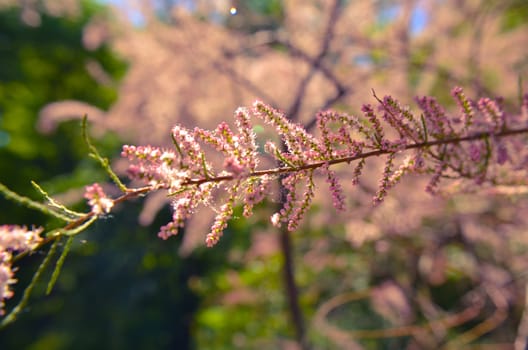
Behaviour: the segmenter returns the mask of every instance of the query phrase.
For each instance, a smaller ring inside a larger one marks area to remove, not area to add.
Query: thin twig
[[[275,176],[287,173],[299,172],[304,170],[315,169],[328,165],[333,165],[343,163],[349,163],[356,160],[393,153],[396,152],[393,150],[375,150],[350,156],[315,162],[293,167],[289,166],[263,170],[258,170],[247,174],[247,177],[257,177],[266,175]],[[528,134],[528,128],[523,128],[519,129],[514,129],[504,130],[497,133],[487,132],[481,132],[462,137],[446,138],[446,139],[415,143],[404,146],[400,151],[415,149],[423,149],[435,146],[460,143],[493,137],[496,138],[506,137],[523,134]],[[224,175],[209,178],[191,179],[186,181],[181,185],[198,185],[209,182],[231,181],[236,178],[232,175]]]
[[[28,208],[32,209],[37,210],[47,215],[53,216],[57,218],[67,222],[72,220],[71,218],[63,214],[51,209],[47,206],[39,202],[37,202],[27,197],[22,196],[14,192],[9,189],[4,185],[0,182],[0,193],[3,194],[6,199],[11,200],[15,202],[23,205]]]
[[[51,261],[52,256],[54,255],[57,249],[59,241],[55,241],[48,252],[44,260],[40,265],[34,275],[30,283],[26,288],[20,301],[11,311],[0,323],[0,329],[3,328],[16,320],[21,311],[23,310],[27,303],[35,286],[42,275],[42,274]]]
[[[39,244],[33,251],[37,250],[48,243],[57,239],[62,236],[61,232],[73,231],[91,220],[93,220],[96,215],[92,210],[75,220],[70,222],[62,228],[58,230],[58,234],[49,235],[42,240]],[[143,195],[150,192],[160,189],[160,187],[152,186],[147,186],[139,188],[135,189],[128,189],[126,193],[117,198],[113,200],[114,205]],[[13,258],[13,261],[16,261],[29,254],[29,252],[20,253]]]
[[[82,121],[81,128],[82,132],[82,136],[90,151],[90,155],[99,162],[102,167],[107,173],[112,180],[118,187],[121,191],[126,193],[127,187],[122,183],[118,177],[112,170],[109,165],[109,161],[107,158],[103,158],[98,151],[91,141],[88,134],[87,119],[87,115],[84,115]]]

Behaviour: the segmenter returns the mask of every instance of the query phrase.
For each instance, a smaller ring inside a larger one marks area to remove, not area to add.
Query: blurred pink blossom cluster
[[[113,200],[106,195],[100,185],[96,183],[86,187],[84,196],[88,201],[88,203],[91,207],[93,213],[97,215],[105,214],[110,212],[114,204]]]
[[[24,252],[32,250],[36,248],[41,240],[40,234],[43,230],[42,228],[38,228],[30,230],[23,226],[11,225],[0,225],[0,315],[4,315],[4,300],[12,297],[13,293],[10,288],[10,285],[15,283],[17,279],[14,279],[14,271],[12,267],[12,256],[13,252]]]

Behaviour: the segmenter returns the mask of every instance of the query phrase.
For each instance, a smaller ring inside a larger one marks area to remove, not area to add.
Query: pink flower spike
[[[336,210],[343,211],[345,210],[345,198],[340,184],[334,172],[328,169],[328,166],[325,167],[326,177],[326,181],[329,185],[330,193],[331,191],[333,201],[333,205]]]

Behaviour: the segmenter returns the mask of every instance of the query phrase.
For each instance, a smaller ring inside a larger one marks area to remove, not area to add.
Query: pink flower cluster
[[[0,225],[0,315],[4,315],[4,300],[12,297],[14,295],[9,285],[16,283],[16,279],[14,279],[14,272],[11,264],[12,258],[12,254],[15,252],[24,252],[32,250],[36,248],[41,240],[40,233],[44,230],[40,228],[29,230],[26,227],[14,225]]]
[[[84,197],[88,200],[88,203],[91,207],[92,212],[97,215],[105,214],[109,213],[114,205],[113,200],[107,196],[104,192],[102,188],[97,182],[89,186],[86,186],[85,191]]]
[[[234,207],[239,203],[244,205],[244,216],[250,216],[253,206],[270,194],[272,179],[280,179],[282,208],[270,218],[275,226],[285,224],[289,230],[296,230],[311,204],[315,192],[314,177],[321,174],[325,177],[336,209],[344,210],[346,201],[339,179],[331,167],[336,164],[355,162],[350,181],[354,184],[358,184],[367,158],[383,156],[386,160],[377,191],[373,197],[374,204],[381,203],[390,188],[394,187],[407,173],[429,174],[430,180],[426,190],[436,194],[441,178],[464,179],[479,185],[499,182],[500,167],[508,166],[524,174],[516,178],[516,184],[527,177],[528,150],[524,147],[528,130],[528,95],[524,98],[520,114],[510,114],[505,111],[500,101],[484,98],[476,102],[468,99],[460,88],[455,88],[451,93],[459,107],[459,113],[449,114],[433,97],[420,97],[415,100],[421,112],[415,114],[388,95],[381,100],[375,95],[378,106],[363,105],[361,117],[330,111],[319,112],[317,116],[317,132],[312,134],[300,125],[293,123],[281,112],[259,101],[250,108],[239,108],[235,114],[235,131],[224,121],[214,131],[195,128],[191,130],[178,125],[171,130],[175,150],[165,150],[150,146],[124,146],[122,155],[130,160],[129,175],[134,179],[142,180],[149,186],[168,189],[174,211],[172,221],[161,228],[159,236],[164,239],[176,234],[200,204],[211,207],[217,193],[224,193],[224,202],[219,208],[210,232],[206,237],[207,246],[212,246],[217,243],[233,214]],[[257,146],[256,136],[253,130],[251,118],[259,119],[274,129],[278,137],[265,143],[264,151],[276,161],[277,167],[272,169],[259,169],[263,155]],[[205,151],[204,144],[219,152],[224,160],[221,167],[216,169],[209,161],[209,153]]]

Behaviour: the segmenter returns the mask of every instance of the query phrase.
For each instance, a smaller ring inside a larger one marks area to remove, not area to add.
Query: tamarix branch
[[[315,176],[322,176],[327,182],[336,210],[345,210],[345,195],[340,182],[359,183],[367,158],[382,156],[386,160],[373,201],[377,205],[406,174],[418,173],[430,177],[425,190],[432,194],[438,193],[441,179],[458,179],[477,186],[512,185],[526,185],[528,160],[528,94],[522,98],[520,111],[512,114],[505,111],[500,99],[481,98],[478,102],[468,99],[460,88],[455,88],[452,92],[459,111],[451,115],[432,97],[416,98],[419,112],[413,112],[390,96],[379,98],[374,94],[376,105],[363,105],[361,117],[332,111],[321,111],[317,116],[315,132],[311,133],[300,125],[290,122],[284,114],[262,102],[255,102],[251,108],[239,108],[234,115],[234,130],[224,121],[215,130],[189,129],[176,125],[171,132],[174,148],[166,149],[150,146],[123,146],[122,156],[129,161],[128,173],[131,179],[144,181],[145,187],[130,189],[122,183],[86,137],[92,156],[102,164],[123,194],[116,198],[109,198],[98,183],[86,187],[85,197],[92,210],[87,213],[74,212],[51,199],[41,188],[35,185],[48,201],[45,205],[17,195],[0,184],[0,190],[7,198],[66,221],[64,227],[48,231],[43,237],[44,228],[29,229],[14,225],[0,226],[0,302],[12,296],[10,285],[14,283],[12,262],[54,241],[48,254],[20,302],[2,322],[2,327],[13,321],[27,300],[33,285],[57,249],[57,243],[64,239],[68,248],[72,236],[79,234],[98,218],[109,214],[117,203],[158,190],[167,190],[173,209],[172,220],[160,229],[159,237],[166,239],[178,233],[179,229],[201,206],[212,207],[219,197],[222,201],[210,231],[204,239],[209,248],[218,242],[237,205],[242,205],[244,216],[250,216],[254,206],[272,194],[273,180],[279,181],[286,193],[281,208],[269,218],[274,226],[285,225],[290,232],[296,229],[313,201],[316,188]],[[275,136],[267,136],[265,144],[257,138],[254,127],[257,123],[268,124],[274,131]],[[48,290],[52,288],[68,251],[64,249],[56,264]],[[338,164],[349,164],[351,174],[342,180],[332,168]],[[214,152],[221,155],[222,162],[215,161]],[[86,123],[82,128],[86,136]]]

